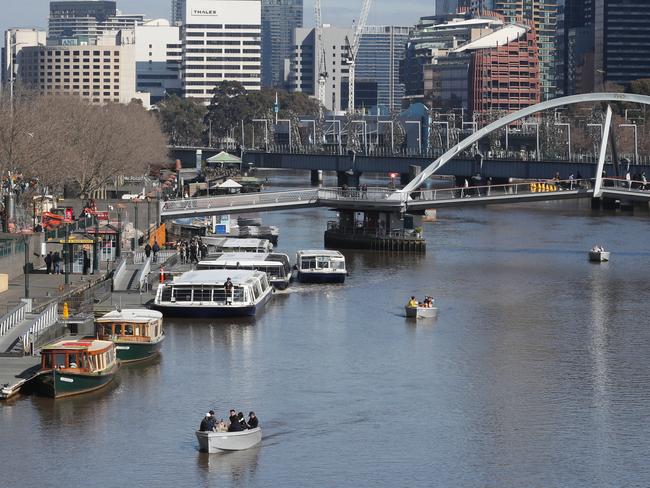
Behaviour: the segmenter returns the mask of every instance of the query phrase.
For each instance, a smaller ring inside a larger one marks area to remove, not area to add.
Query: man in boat
[[[415,298],[415,296],[412,296],[407,305],[410,308],[417,308],[418,306],[418,302]]]
[[[228,432],[239,432],[243,430],[236,412],[233,408],[230,411],[229,421],[230,423],[228,427]]]
[[[239,412],[237,416],[240,424],[243,430],[249,429],[249,427],[245,419],[243,412]]]
[[[233,284],[230,277],[229,276],[224,284],[224,289],[226,297],[226,303],[232,303]]]
[[[210,413],[206,413],[200,424],[200,426],[199,430],[203,432],[209,431],[212,430],[209,426],[211,415]]]
[[[208,430],[211,431],[216,431],[217,421],[213,410],[210,410],[209,413],[210,416],[208,420]]]
[[[255,413],[252,410],[249,414],[248,425],[250,430],[258,427],[259,423]]]

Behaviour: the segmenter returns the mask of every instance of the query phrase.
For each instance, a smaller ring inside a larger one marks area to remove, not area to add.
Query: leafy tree
[[[642,78],[644,79],[639,79],[632,81],[629,88],[629,92],[633,94],[646,95],[646,96],[650,95],[650,78]]]
[[[176,146],[193,146],[202,144],[204,129],[203,123],[206,112],[206,108],[199,102],[190,98],[182,99],[174,95],[158,104],[158,114],[163,132],[168,136],[170,144]]]

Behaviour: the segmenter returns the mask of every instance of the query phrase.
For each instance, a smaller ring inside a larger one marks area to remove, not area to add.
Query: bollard
[[[164,283],[165,280],[164,269],[161,265],[160,272],[160,274],[159,279],[160,283]]]
[[[63,309],[62,317],[64,320],[68,320],[69,316],[69,312],[68,303],[66,302],[64,302]]]

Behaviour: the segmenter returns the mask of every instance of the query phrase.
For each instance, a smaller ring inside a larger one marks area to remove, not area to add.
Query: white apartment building
[[[171,25],[166,19],[156,19],[135,28],[136,68],[136,87],[137,91],[150,93],[152,103],[156,103],[168,95],[175,94],[182,97],[182,83],[180,75],[180,69],[182,57],[182,48],[180,36],[180,27]]]
[[[26,47],[40,46],[46,44],[46,32],[33,29],[14,28],[5,31],[4,40],[4,46],[2,49],[2,67],[0,70],[0,75],[3,86],[11,81],[10,73],[13,71],[14,75],[17,73],[21,62],[21,50]]]
[[[214,86],[224,80],[241,82],[248,90],[259,90],[261,85],[261,0],[184,0],[182,36],[182,75],[184,96],[198,99],[207,104],[211,99]]]
[[[102,104],[110,102],[129,103],[134,99],[142,100],[144,106],[148,107],[148,96],[136,93],[136,75],[135,68],[136,50],[132,34],[127,31],[112,37],[105,36],[98,39],[96,45],[75,45],[67,46],[59,45],[28,47],[22,49],[19,77],[23,83],[36,89],[43,94],[62,94],[79,96],[93,103]]]
[[[342,86],[344,81],[346,90],[349,72],[349,68],[345,62],[347,58],[348,49],[346,39],[352,39],[353,33],[351,29],[342,29],[323,24],[323,57],[325,70],[327,74],[324,106],[327,110],[334,111],[347,110],[347,94],[342,94]],[[290,62],[289,91],[301,91],[313,96],[317,96],[320,67],[316,66],[314,53],[315,39],[315,28],[297,28],[295,32],[295,41],[294,50]],[[345,105],[341,102],[345,99]]]

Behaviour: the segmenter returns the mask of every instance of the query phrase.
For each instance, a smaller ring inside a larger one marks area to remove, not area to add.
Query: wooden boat
[[[610,257],[610,252],[604,251],[598,251],[593,250],[589,251],[589,261],[594,262],[605,262],[609,261]]]
[[[262,439],[262,431],[260,427],[237,432],[212,432],[196,431],[196,436],[199,443],[199,448],[201,452],[216,453],[222,451],[235,451],[248,449],[260,443]]]
[[[128,362],[144,360],[152,357],[158,354],[165,338],[162,326],[162,313],[158,311],[145,309],[126,309],[112,311],[96,320],[95,326],[96,334],[99,339],[115,342],[117,358],[123,362]]]
[[[197,270],[213,269],[248,270],[256,270],[265,272],[271,284],[277,289],[284,290],[289,286],[291,280],[292,274],[291,266],[287,255],[278,253],[265,253],[233,252],[231,253],[224,253],[220,256],[214,259],[200,261],[197,266]]]
[[[237,270],[198,270],[184,273],[169,283],[160,283],[152,307],[167,316],[190,317],[222,317],[253,316],[272,298],[273,289],[268,280],[266,273],[259,271]],[[232,291],[227,294],[224,285],[228,277],[232,279],[233,286]]]
[[[110,341],[106,341],[89,338],[84,339],[66,339],[55,342],[42,348],[41,353],[41,369],[35,379],[36,389],[39,393],[52,397],[57,398],[84,393],[99,389],[109,384],[120,367],[116,355],[115,344]]]
[[[437,307],[411,307],[405,306],[406,317],[411,318],[429,318],[437,316]]]
[[[347,274],[346,268],[345,257],[339,251],[329,250],[299,250],[296,256],[296,264],[298,280],[304,283],[343,283]]]

